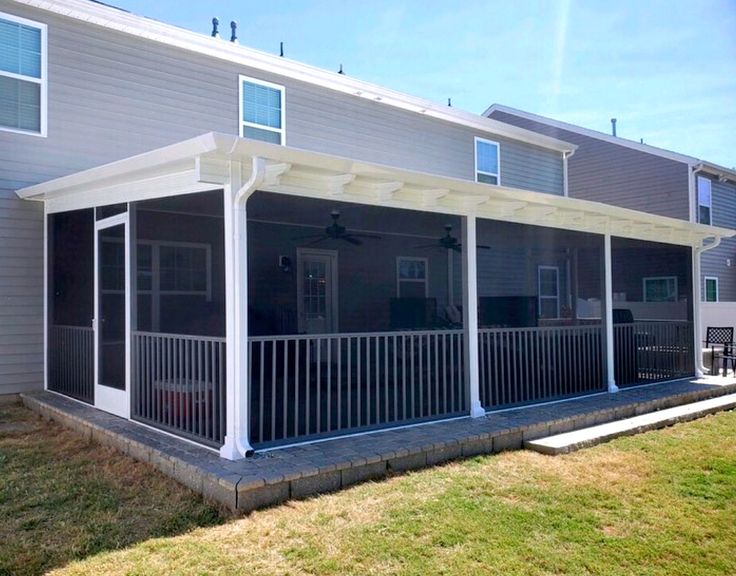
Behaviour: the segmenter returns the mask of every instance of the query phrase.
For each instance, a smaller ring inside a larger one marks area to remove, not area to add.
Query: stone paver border
[[[544,437],[736,392],[736,380],[717,379],[683,380],[624,390],[617,393],[587,396],[564,402],[546,404],[493,413],[481,418],[464,418],[341,438],[257,453],[254,457],[234,462],[221,459],[216,452],[128,420],[117,417],[51,392],[35,392],[20,395],[27,407],[78,432],[90,441],[115,448],[139,461],[145,462],[195,491],[235,511],[246,512],[285,501],[338,490],[361,482],[438,464],[455,459],[522,448],[525,442]]]

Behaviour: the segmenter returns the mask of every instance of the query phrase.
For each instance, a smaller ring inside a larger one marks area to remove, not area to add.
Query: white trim
[[[474,181],[481,183],[478,179],[479,174],[496,178],[496,183],[481,182],[484,184],[501,186],[501,174],[500,151],[500,144],[499,142],[475,136],[474,139]],[[486,144],[493,144],[496,148],[496,157],[497,173],[494,173],[478,169],[478,144],[482,142]]]
[[[328,333],[335,333],[339,331],[339,319],[338,315],[339,311],[338,262],[338,250],[333,250],[317,249],[306,247],[297,247],[297,276],[296,280],[297,288],[297,315],[298,329],[300,333],[304,333],[306,328],[304,319],[303,298],[303,259],[311,255],[327,257],[331,259],[331,270],[330,274],[331,290],[331,308],[332,318],[331,325],[328,330]]]
[[[400,287],[402,282],[411,283],[424,283],[424,288],[425,298],[429,296],[429,259],[425,257],[396,256],[396,297],[400,299],[401,295]],[[422,279],[400,279],[400,266],[402,261],[419,262],[423,262],[424,264],[425,277]]]
[[[94,230],[94,316],[93,324],[94,332],[94,407],[127,419],[130,419],[130,396],[132,381],[131,369],[132,365],[131,358],[131,284],[130,247],[130,235],[129,216],[127,211],[107,218],[95,221]],[[98,320],[100,316],[100,280],[99,257],[100,231],[119,225],[124,225],[125,299],[124,309],[125,319],[125,390],[115,389],[100,383],[99,363],[100,341],[100,324]]]
[[[47,213],[47,206],[44,202],[44,215],[43,217],[44,229],[43,233],[44,243],[43,253],[44,265],[43,299],[44,297],[43,308],[44,317],[43,328],[43,336],[44,376],[44,390],[48,390],[49,355],[48,353],[49,331],[50,318],[49,317],[49,249],[48,245],[49,241],[49,236],[48,232],[49,226],[49,216]]]
[[[533,113],[495,103],[483,112],[483,116],[491,118],[493,113],[497,111],[515,116],[588,137],[629,148],[639,151],[690,165],[700,161],[696,158],[686,155],[644,144],[602,132],[586,128]]]
[[[466,344],[463,348],[464,372],[465,384],[469,399],[469,412],[471,417],[478,417],[485,416],[485,410],[481,404],[480,396],[479,354],[478,305],[477,250],[466,249],[461,252],[463,265],[462,270],[463,294],[463,324],[464,336]],[[477,245],[477,218],[471,215],[461,219],[461,236],[463,245],[469,247]]]
[[[278,134],[280,135],[280,145],[286,146],[286,91],[284,86],[242,74],[238,76],[238,92],[239,96],[238,111],[239,115],[238,122],[238,133],[240,137],[244,137],[244,127],[250,127]],[[277,129],[267,126],[243,120],[243,96],[243,82],[247,82],[276,90],[280,92],[280,121],[281,127]]]
[[[556,304],[556,311],[554,319],[560,319],[560,289],[559,266],[545,265],[538,265],[537,269],[538,277],[538,302],[539,308],[537,317],[542,318],[542,300],[555,300]],[[541,288],[541,280],[542,272],[547,270],[553,270],[555,274],[556,296],[551,296],[543,295]]]
[[[642,278],[642,302],[654,302],[650,300],[647,300],[647,282],[651,281],[664,280],[674,280],[674,302],[677,302],[679,298],[678,287],[678,280],[677,276],[658,276],[654,277],[646,277]]]
[[[712,196],[713,194],[712,185],[712,181],[708,178],[704,176],[696,176],[696,188],[695,192],[696,196],[696,215],[698,223],[707,225],[711,225],[713,221]],[[701,191],[701,182],[708,182],[709,199],[708,203],[702,203],[700,195]],[[700,207],[704,207],[708,208],[709,222],[700,222]]]
[[[575,145],[506,124],[455,108],[405,94],[334,72],[321,69],[275,55],[252,49],[242,45],[190,31],[87,0],[15,0],[20,4],[33,7],[144,39],[233,63],[295,81],[304,82],[373,102],[390,106],[458,125],[468,126],[486,133],[496,134],[542,147],[561,151],[576,149]]]
[[[41,67],[40,78],[18,74],[0,70],[0,75],[27,82],[32,82],[40,85],[40,106],[39,131],[34,131],[2,126],[0,126],[0,131],[33,136],[40,137],[47,137],[48,95],[48,44],[47,40],[48,32],[48,26],[44,23],[24,18],[4,12],[0,12],[0,18],[26,26],[35,28],[39,30],[41,34]]]
[[[720,302],[719,287],[719,278],[716,276],[704,276],[703,281],[703,302]],[[716,291],[716,300],[712,301],[707,300],[707,292],[708,294],[707,285],[708,281],[714,281],[716,286],[715,285]]]
[[[619,389],[615,380],[615,361],[614,340],[612,274],[612,241],[611,234],[604,234],[604,264],[603,268],[604,280],[603,298],[604,300],[604,336],[605,346],[603,359],[605,363],[607,392],[612,393],[616,393]]]

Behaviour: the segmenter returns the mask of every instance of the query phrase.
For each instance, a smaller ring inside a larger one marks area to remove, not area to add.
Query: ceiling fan
[[[339,209],[331,212],[332,223],[324,229],[323,233],[297,237],[293,240],[304,240],[313,239],[315,240],[307,245],[312,246],[325,241],[332,240],[341,240],[357,246],[363,245],[362,238],[373,239],[379,240],[383,237],[374,234],[360,233],[355,233],[351,232],[344,226],[338,223],[340,215]]]
[[[444,227],[445,231],[445,235],[440,237],[434,242],[430,244],[416,246],[413,248],[439,248],[461,252],[462,250],[462,245],[456,237],[452,236],[452,225],[446,224]],[[479,249],[489,249],[492,247],[485,245],[475,245]]]

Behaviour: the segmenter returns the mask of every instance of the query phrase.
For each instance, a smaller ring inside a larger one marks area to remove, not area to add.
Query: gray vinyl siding
[[[701,271],[702,277],[713,276],[718,278],[719,290],[719,301],[736,302],[736,238],[725,238],[718,247],[704,253],[701,257]],[[732,228],[736,228],[736,184],[731,182],[721,183],[716,179],[711,179],[712,201],[712,225]],[[702,287],[704,297],[704,283]]]
[[[555,194],[562,194],[562,162],[558,153],[498,137],[351,96],[129,36],[42,11],[0,0],[0,11],[48,24],[48,138],[0,131],[0,394],[42,385],[42,283],[43,235],[41,206],[19,201],[12,192],[16,189],[143,152],[208,132],[238,133],[238,74],[244,74],[286,86],[286,144],[301,148],[459,178],[474,179],[474,136],[497,140],[501,147],[501,180],[504,185]]]
[[[589,200],[611,204],[631,209],[687,220],[689,219],[688,184],[688,169],[687,164],[554,127],[505,112],[496,111],[491,114],[493,119],[576,144],[580,147],[569,160],[568,170],[569,196]]]
[[[43,245],[42,208],[41,204],[22,201],[10,190],[0,190],[0,394],[16,393],[41,387],[43,382],[43,323]]]
[[[48,139],[0,132],[0,186],[13,189],[128,156],[211,131],[238,133],[238,74],[242,74],[286,86],[286,145],[452,177],[474,179],[474,136],[479,136],[500,142],[502,184],[555,194],[563,193],[561,154],[374,102],[189,52],[0,0],[0,10],[48,24],[49,102]]]

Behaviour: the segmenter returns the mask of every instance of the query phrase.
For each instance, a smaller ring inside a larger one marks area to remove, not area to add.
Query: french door
[[[130,298],[131,285],[128,214],[124,213],[96,221],[95,226],[95,237],[94,256],[95,260],[94,337],[95,361],[95,406],[110,413],[126,418],[130,416],[130,309],[131,305]]]

